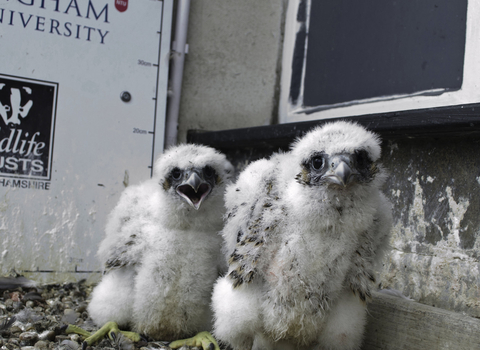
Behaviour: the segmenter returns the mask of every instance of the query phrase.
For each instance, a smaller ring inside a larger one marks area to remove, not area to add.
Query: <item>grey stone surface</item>
[[[480,224],[479,207],[480,203],[480,158],[478,154],[479,138],[453,139],[403,140],[385,143],[383,158],[384,165],[390,170],[390,178],[387,183],[385,192],[393,202],[394,226],[391,244],[392,252],[387,261],[381,277],[383,286],[397,289],[417,301],[431,305],[477,317],[480,317],[480,292],[478,287],[480,280],[478,255]]]
[[[286,0],[239,1],[231,0],[197,0],[191,2],[188,35],[189,52],[186,56],[180,109],[178,141],[185,142],[187,129],[218,130],[270,124],[277,114],[278,98],[278,84],[283,38],[283,24]]]

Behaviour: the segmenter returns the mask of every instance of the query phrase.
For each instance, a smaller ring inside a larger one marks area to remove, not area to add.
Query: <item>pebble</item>
[[[80,304],[77,308],[76,306],[75,311],[81,314],[87,310],[87,304],[85,303]]]
[[[14,302],[19,302],[21,299],[21,295],[19,291],[18,291],[11,293],[11,300]]]
[[[82,350],[83,336],[75,334],[65,334],[61,327],[69,323],[75,324],[90,332],[98,329],[88,315],[88,299],[93,287],[80,282],[76,283],[47,285],[36,288],[18,288],[14,290],[0,290],[0,346],[0,350]],[[107,338],[97,344],[86,348],[90,350],[129,350],[131,345],[131,350],[170,350],[170,348],[155,342],[144,342],[134,343],[123,342],[121,346],[114,344]],[[15,315],[15,321],[6,329],[1,328],[5,321],[11,320]]]
[[[39,336],[38,333],[29,331],[30,332],[25,332],[20,334],[19,337],[20,342],[25,345],[33,345],[39,340]]]
[[[70,350],[76,350],[79,346],[80,345],[76,342],[69,340],[63,340],[60,345],[64,347],[63,348]]]
[[[23,330],[18,326],[17,325],[13,325],[13,326],[9,328],[10,333],[15,334],[20,334]]]
[[[8,311],[12,309],[13,307],[14,301],[12,299],[8,299],[6,300],[4,305],[6,310]]]
[[[49,342],[42,340],[40,340],[34,344],[34,348],[37,350],[43,350],[48,349]]]
[[[66,308],[68,309],[64,309],[64,315],[62,318],[62,323],[67,324],[75,324],[78,317],[79,319],[80,315],[80,314],[76,312],[72,309],[70,308]]]
[[[80,343],[81,341],[81,336],[77,334],[70,334],[69,336],[70,340],[74,341],[75,342]]]
[[[67,335],[63,334],[61,335],[56,335],[55,338],[55,342],[61,342],[65,340],[70,340],[70,337]]]
[[[18,347],[19,347],[20,343],[18,339],[14,338],[10,338],[9,340],[8,338],[7,345],[10,344],[12,344]]]
[[[55,331],[51,330],[46,330],[39,334],[39,339],[42,341],[48,340],[50,341],[54,341],[56,336]]]

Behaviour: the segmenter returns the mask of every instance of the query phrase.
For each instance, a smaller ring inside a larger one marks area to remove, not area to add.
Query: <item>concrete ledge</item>
[[[444,349],[455,350],[480,349],[480,320],[467,316],[381,293],[375,292],[371,303],[368,307],[369,314],[364,343],[362,350],[376,350],[380,349],[391,350],[431,349],[440,350]]]
[[[369,129],[376,132],[384,139],[424,138],[429,137],[440,138],[450,138],[454,136],[461,137],[476,135],[480,135],[480,104],[462,105],[403,111],[355,116],[309,121],[236,129],[216,131],[207,131],[189,130],[187,136],[187,142],[209,145],[223,151],[242,148],[270,148],[275,149],[279,147],[286,148],[297,137],[301,136],[315,126],[328,122],[343,120],[355,121]]]

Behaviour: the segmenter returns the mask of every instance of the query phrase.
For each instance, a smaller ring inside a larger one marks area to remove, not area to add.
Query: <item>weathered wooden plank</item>
[[[368,307],[368,323],[366,329],[364,344],[361,350],[395,350],[400,349],[404,350],[423,349],[440,350],[444,349],[455,350],[480,349],[480,320],[460,314],[381,293],[375,293],[372,303]]]

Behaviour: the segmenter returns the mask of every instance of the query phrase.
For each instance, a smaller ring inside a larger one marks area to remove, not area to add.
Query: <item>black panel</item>
[[[465,44],[467,0],[364,0],[360,1],[342,0],[316,0],[311,2],[306,69],[304,85],[304,107],[311,107],[348,102],[356,100],[400,94],[409,94],[434,89],[456,90],[461,88],[462,84]]]

